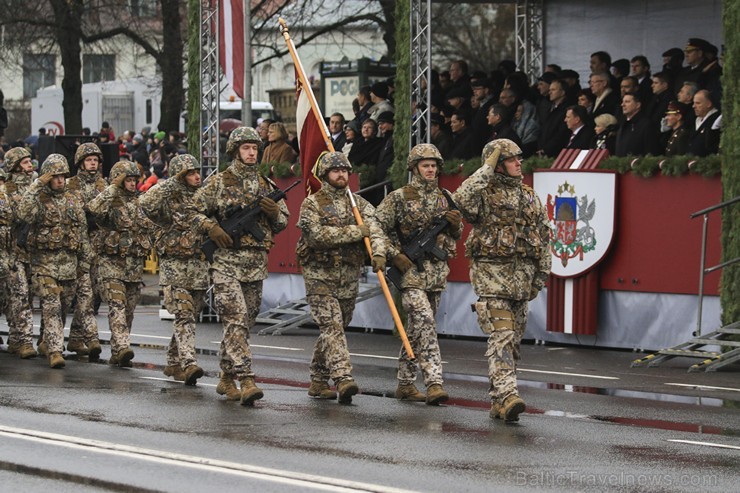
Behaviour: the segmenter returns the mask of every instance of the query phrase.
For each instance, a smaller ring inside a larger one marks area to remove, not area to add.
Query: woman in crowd
[[[269,144],[265,149],[262,159],[262,163],[285,163],[292,164],[296,162],[297,154],[288,141],[288,134],[282,122],[277,122],[269,125],[268,130],[268,140]]]

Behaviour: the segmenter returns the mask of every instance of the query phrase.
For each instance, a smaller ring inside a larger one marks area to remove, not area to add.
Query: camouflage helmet
[[[0,167],[0,180],[5,181],[9,180],[8,179],[8,176],[4,168],[2,167]]]
[[[251,127],[241,126],[243,127],[238,127],[232,131],[228,139],[226,151],[228,155],[233,157],[241,145],[245,143],[254,143],[261,147],[262,142],[257,131]]]
[[[101,163],[103,159],[103,155],[99,147],[95,144],[91,142],[87,142],[79,145],[75,153],[74,160],[75,165],[80,166],[84,159],[90,156],[97,156]]]
[[[506,159],[513,157],[517,157],[522,155],[522,152],[519,146],[514,142],[508,139],[496,139],[486,144],[482,152],[481,156],[483,163],[495,167]]]
[[[127,177],[131,176],[140,177],[140,172],[137,165],[132,162],[123,160],[116,163],[111,169],[109,177],[110,181],[112,182],[118,177],[123,174]]]
[[[49,155],[42,164],[40,170],[41,175],[47,174],[58,175],[69,175],[69,167],[66,159],[63,155],[54,153]]]
[[[23,159],[28,158],[32,158],[29,150],[24,147],[14,147],[9,150],[5,153],[4,162],[5,168],[8,173],[12,173],[20,164]]]
[[[197,170],[201,169],[201,165],[195,157],[189,154],[180,154],[171,159],[169,166],[169,176],[174,177],[183,171]]]
[[[322,154],[319,159],[316,173],[319,179],[323,179],[330,169],[347,169],[351,174],[352,166],[345,154],[341,152],[327,152]]]
[[[407,168],[412,171],[420,161],[426,159],[433,159],[437,161],[438,166],[441,166],[444,162],[443,158],[437,147],[432,144],[418,144],[412,148],[409,154],[407,162]]]

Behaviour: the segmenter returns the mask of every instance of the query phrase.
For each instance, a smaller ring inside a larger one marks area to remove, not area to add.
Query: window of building
[[[115,63],[116,55],[111,55],[84,54],[83,57],[83,83],[86,83],[115,80]]]
[[[24,98],[29,99],[35,97],[37,92],[41,88],[55,84],[56,80],[56,56],[48,54],[35,54],[27,53],[23,55],[23,92]]]
[[[128,0],[129,9],[132,16],[135,17],[155,17],[157,14],[157,0]]]

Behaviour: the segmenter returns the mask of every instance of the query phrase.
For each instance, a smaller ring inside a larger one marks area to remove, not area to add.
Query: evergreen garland
[[[726,0],[723,4],[723,13],[725,53],[722,81],[723,93],[723,115],[721,143],[720,151],[722,160],[723,200],[729,200],[740,195],[740,132],[738,128],[740,121],[740,100],[738,96],[740,72],[740,35],[737,28],[740,23],[740,3]],[[722,320],[724,324],[740,321],[740,263],[723,268],[721,277],[720,298],[722,309]],[[740,257],[740,204],[735,203],[722,211],[722,262]]]
[[[394,188],[399,188],[407,183],[407,168],[406,163],[409,150],[410,120],[410,58],[410,0],[397,0],[395,7],[396,30],[395,35],[397,48],[395,52],[396,73],[395,78],[395,96],[394,103],[395,107],[393,144],[394,150],[394,161],[388,176],[392,180]]]

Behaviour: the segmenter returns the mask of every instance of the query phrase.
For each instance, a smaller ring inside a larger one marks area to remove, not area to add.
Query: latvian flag
[[[219,19],[221,28],[219,34],[219,44],[220,48],[219,63],[232,89],[239,97],[243,99],[244,75],[244,0],[211,0],[220,2]]]
[[[309,195],[321,189],[321,183],[315,173],[315,166],[319,157],[323,152],[328,151],[324,138],[325,132],[319,125],[317,117],[313,115],[308,93],[312,88],[303,88],[300,79],[296,75],[297,97],[296,122],[298,139],[300,152],[299,157],[302,173],[303,181],[306,185],[306,194]]]

